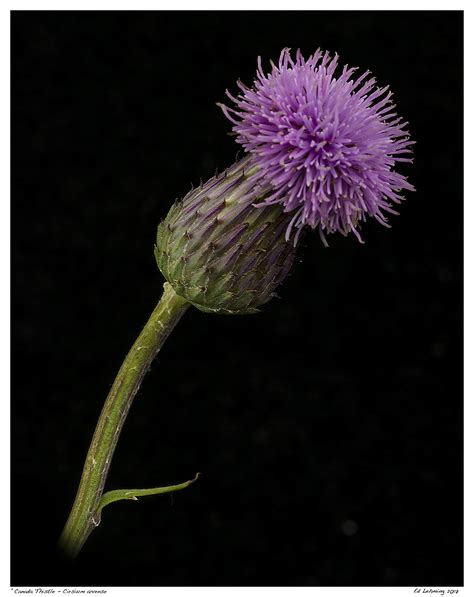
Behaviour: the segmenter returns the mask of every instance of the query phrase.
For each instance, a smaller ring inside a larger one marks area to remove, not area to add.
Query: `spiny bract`
[[[293,244],[285,241],[285,233],[289,220],[282,207],[277,205],[256,209],[253,204],[255,198],[248,158],[244,158],[225,172],[212,178],[198,189],[191,191],[183,200],[176,203],[158,228],[155,255],[159,268],[176,293],[203,311],[216,313],[239,314],[258,312],[258,307],[272,298],[275,289],[286,276],[291,266],[294,254]]]

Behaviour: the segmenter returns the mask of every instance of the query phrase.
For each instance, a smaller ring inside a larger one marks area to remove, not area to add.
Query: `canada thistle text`
[[[108,590],[104,589],[86,589],[66,588],[62,589],[46,588],[26,588],[28,589],[15,588],[12,593],[19,594],[106,594]]]

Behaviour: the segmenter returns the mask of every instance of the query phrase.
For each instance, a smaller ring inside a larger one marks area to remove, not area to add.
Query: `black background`
[[[12,13],[12,351],[12,584],[23,585],[462,585],[462,12],[80,12]],[[352,238],[330,236],[330,249],[323,248],[317,234],[307,236],[292,274],[260,315],[240,317],[210,316],[191,309],[170,338],[140,390],[120,440],[108,481],[107,488],[165,485],[186,480],[200,470],[202,478],[185,492],[111,505],[76,563],[64,562],[54,547],[71,505],[95,422],[120,363],[160,296],[163,281],[152,257],[156,226],[175,198],[233,161],[237,150],[228,123],[216,105],[239,78],[251,84],[259,54],[267,65],[286,45],[310,55],[318,46],[340,54],[344,63],[371,69],[381,85],[389,83],[416,142],[415,163],[404,170],[418,191],[409,195],[390,231],[371,221],[363,228],[364,246]]]

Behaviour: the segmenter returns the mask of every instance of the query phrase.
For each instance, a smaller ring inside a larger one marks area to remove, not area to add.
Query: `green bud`
[[[183,200],[176,202],[158,228],[155,256],[159,268],[176,293],[204,312],[231,314],[257,313],[259,307],[275,296],[274,290],[283,281],[290,269],[295,251],[294,242],[284,240],[290,219],[280,205],[254,206],[266,198],[266,193],[261,189],[256,193],[255,170],[248,169],[249,159],[245,158],[223,173],[217,175],[199,188],[191,191]]]

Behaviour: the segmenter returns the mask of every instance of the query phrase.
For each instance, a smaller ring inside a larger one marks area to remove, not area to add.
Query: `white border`
[[[2,108],[0,138],[2,142],[1,179],[3,186],[0,225],[0,263],[2,270],[1,279],[4,285],[0,294],[2,305],[0,320],[2,404],[0,443],[4,479],[9,478],[10,414],[9,402],[10,390],[10,348],[9,344],[10,316],[10,99],[9,89],[10,73],[10,10],[269,10],[289,10],[288,0],[214,0],[203,2],[188,0],[175,0],[168,2],[138,0],[134,2],[86,0],[79,2],[61,2],[57,0],[45,3],[33,2],[10,2],[8,8],[0,11],[0,59],[3,87],[0,97]],[[465,211],[464,215],[465,255],[465,487],[465,584],[469,592],[474,586],[471,564],[474,560],[472,547],[474,499],[472,465],[473,437],[470,427],[473,421],[473,409],[474,389],[472,381],[473,357],[472,349],[473,327],[472,306],[474,302],[472,267],[473,235],[470,224],[474,219],[474,189],[470,177],[465,175]],[[291,2],[291,10],[465,10],[465,107],[465,166],[473,164],[471,144],[473,129],[472,111],[474,106],[471,73],[473,69],[471,11],[466,2],[417,1],[401,0],[394,2],[366,1],[355,3],[333,0],[329,4],[307,0]],[[107,595],[151,595],[178,596],[190,593],[197,596],[224,594],[228,595],[263,596],[299,595],[369,597],[408,595],[415,594],[414,587],[182,587],[159,587],[139,588],[121,587],[94,587],[107,590]],[[10,566],[9,532],[0,534],[0,595],[13,595],[16,591],[9,586]],[[0,512],[9,517],[10,507],[9,492],[5,488],[0,494]],[[447,198],[445,225],[449,225],[449,218],[462,217],[451,209]],[[448,587],[431,587],[440,592],[424,594],[447,595]],[[79,593],[64,593],[65,587],[56,587],[58,595]],[[439,242],[443,243],[443,229],[439,230]],[[430,587],[420,587],[420,595]],[[450,131],[440,131],[441,137]],[[465,591],[460,587],[458,595]],[[87,587],[76,587],[87,591]]]

